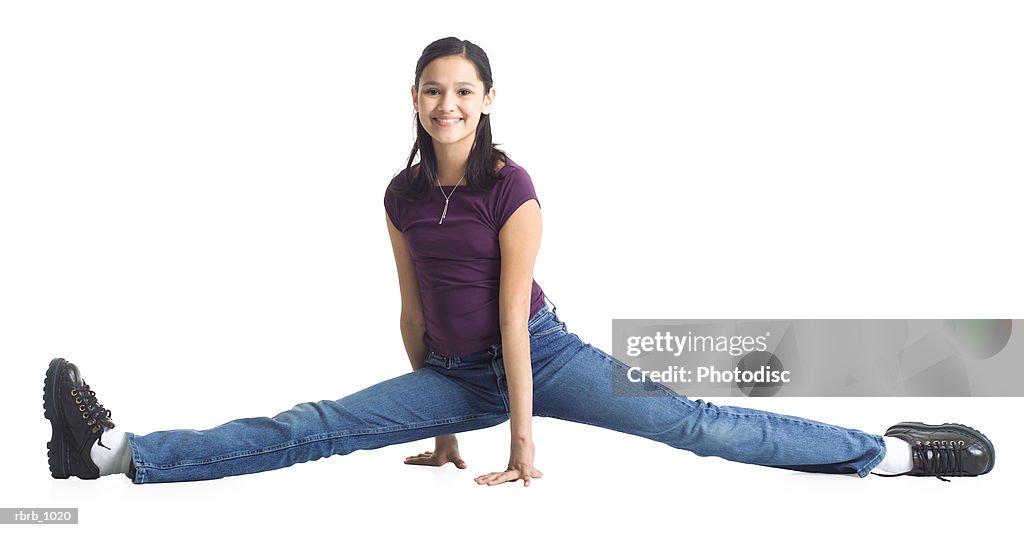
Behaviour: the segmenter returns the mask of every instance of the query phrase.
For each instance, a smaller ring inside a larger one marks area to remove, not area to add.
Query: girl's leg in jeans
[[[143,483],[200,480],[266,471],[337,454],[347,454],[359,449],[370,449],[498,425],[508,419],[507,409],[496,390],[490,366],[450,368],[449,361],[431,354],[424,368],[380,383],[335,401],[306,402],[271,417],[258,417],[238,419],[204,431],[186,429],[153,432],[144,436],[127,433],[134,470],[133,483]]]
[[[884,457],[887,448],[881,436],[800,418],[751,409],[716,405],[700,400],[692,401],[659,384],[630,382],[625,378],[628,366],[570,333],[552,310],[530,331],[545,335],[531,338],[534,366],[535,414],[588,424],[644,437],[704,456],[716,456],[732,461],[811,472],[855,473],[864,478]],[[616,388],[613,394],[613,377]]]

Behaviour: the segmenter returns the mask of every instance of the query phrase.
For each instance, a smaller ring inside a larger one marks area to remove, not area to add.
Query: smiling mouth
[[[463,118],[459,118],[443,119],[434,117],[430,120],[435,124],[444,127],[448,127],[453,126],[463,121]]]

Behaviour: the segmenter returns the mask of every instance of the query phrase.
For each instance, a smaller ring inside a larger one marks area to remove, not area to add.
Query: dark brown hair
[[[417,134],[416,140],[406,164],[404,181],[394,181],[392,188],[397,196],[412,200],[421,200],[426,198],[431,190],[438,185],[437,164],[431,137],[421,124],[418,112],[414,112],[414,122]],[[499,160],[507,163],[507,155],[492,142],[490,114],[481,114],[470,153],[466,171],[467,189],[484,192],[494,186],[498,178],[495,168]],[[484,94],[488,93],[493,85],[491,70],[487,55],[480,47],[468,41],[451,36],[433,42],[424,49],[416,65],[414,83],[418,90],[422,72],[430,62],[441,57],[461,56],[474,64],[477,75],[484,85]],[[412,166],[418,152],[420,156],[419,165],[414,173]]]

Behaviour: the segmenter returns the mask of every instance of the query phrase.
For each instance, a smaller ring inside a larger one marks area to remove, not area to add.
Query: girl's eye
[[[431,92],[437,92],[437,90],[433,88],[431,88],[425,91],[428,95],[432,95],[436,94]],[[467,95],[471,93],[472,93],[472,91],[467,89],[458,90],[461,92],[461,91],[465,91],[466,93],[462,95]]]

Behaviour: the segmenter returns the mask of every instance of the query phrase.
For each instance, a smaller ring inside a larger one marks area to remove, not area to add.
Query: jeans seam
[[[834,430],[846,430],[846,428],[834,425],[822,423],[809,423],[805,420],[789,417],[779,414],[772,416],[765,416],[763,412],[755,410],[750,413],[735,412],[715,405],[714,409],[716,413],[736,418],[767,418],[793,424],[809,425],[817,429]],[[880,436],[868,434],[881,448],[879,455],[856,470],[857,475],[863,478],[867,476],[874,467],[880,464],[886,453],[886,447]],[[651,382],[660,390],[692,407],[696,404],[690,399],[675,392],[662,384]],[[615,366],[628,369],[628,365],[601,351],[600,356]],[[703,405],[695,405],[700,407]]]
[[[857,470],[857,474],[862,478],[867,476],[875,467],[881,463],[887,453],[887,447],[883,438],[879,435],[870,435],[879,447],[880,451],[876,457]]]
[[[432,421],[411,425],[380,429],[367,429],[351,431],[340,433],[329,433],[309,436],[264,448],[239,452],[233,452],[225,455],[203,459],[183,461],[168,465],[150,463],[145,466],[151,469],[165,470],[221,462],[228,460],[281,451],[292,447],[352,436],[362,436],[370,434],[380,434],[431,427],[433,426],[464,422],[483,418],[502,417],[501,415],[486,413]],[[136,463],[137,478],[140,476],[140,463]]]
[[[687,397],[679,394],[660,383],[655,382],[651,382],[656,388],[668,396],[674,398],[688,406],[692,409],[697,406],[699,406]],[[628,371],[629,367],[628,365],[602,351],[597,353],[604,359],[609,362],[614,366]],[[585,346],[592,346],[588,343],[584,343]],[[599,350],[595,346],[595,350]],[[576,336],[578,340],[580,338]]]
[[[136,484],[140,484],[144,483],[145,472],[142,454],[138,449],[136,442],[135,434],[131,432],[126,432],[126,442],[135,467],[135,476],[132,481]]]
[[[502,381],[505,377],[502,373],[501,366],[496,358],[491,363],[492,370],[494,374],[496,389],[499,394],[505,409],[506,414],[511,412],[508,394],[502,385]]]
[[[790,423],[806,425],[810,425],[815,428],[833,430],[846,430],[846,428],[834,425],[822,423],[821,424],[807,423],[806,419],[793,418],[780,414],[774,413],[769,419]],[[737,418],[755,418],[766,417],[763,411],[752,409],[751,413],[738,412],[715,405],[714,409],[717,413]],[[681,395],[660,383],[654,382],[650,382],[658,389],[662,391],[669,396],[680,400],[693,407],[694,402],[687,397]],[[628,369],[628,366],[620,361],[601,352],[602,357],[616,365],[620,368]]]

